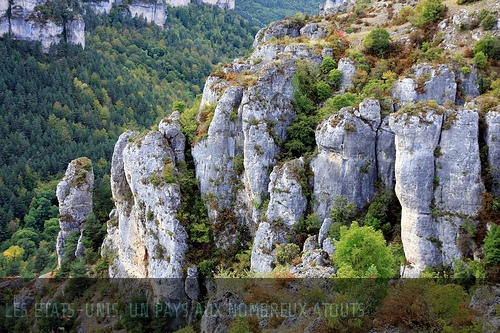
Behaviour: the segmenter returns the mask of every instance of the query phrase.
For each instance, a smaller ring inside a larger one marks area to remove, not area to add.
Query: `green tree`
[[[50,256],[48,252],[45,248],[40,248],[36,251],[35,255],[34,270],[37,274],[38,273],[42,272],[50,263]]]
[[[487,65],[487,59],[484,53],[482,52],[483,51],[479,52],[474,55],[474,61],[477,67],[481,69],[484,69]]]
[[[358,222],[353,222],[349,229],[343,225],[340,230],[340,239],[336,244],[336,251],[334,257],[334,262],[338,270],[337,276],[345,278],[364,277],[371,272],[377,272],[379,278],[391,278],[395,275],[391,268],[394,260],[382,234],[380,231],[376,231],[370,226],[359,227]]]
[[[321,72],[325,74],[329,73],[332,70],[336,69],[337,65],[336,61],[332,58],[328,56],[324,58],[320,66]]]
[[[481,40],[477,42],[474,46],[474,54],[476,55],[481,52],[487,57],[489,58],[496,59],[496,60],[500,59],[500,39],[499,39],[488,34]]]
[[[444,12],[446,8],[441,2],[441,0],[425,0],[418,3],[415,9],[417,15],[415,25],[418,26],[422,26],[426,24],[433,23],[437,22],[441,16]]]
[[[489,264],[495,264],[500,263],[500,227],[496,225],[492,225],[485,239],[484,240],[485,262]]]
[[[370,53],[375,54],[380,56],[389,51],[391,45],[391,41],[389,32],[382,28],[376,28],[369,33],[364,39],[362,43],[363,45]]]

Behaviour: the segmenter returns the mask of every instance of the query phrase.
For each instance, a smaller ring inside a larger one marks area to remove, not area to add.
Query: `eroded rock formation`
[[[149,132],[142,137],[132,132],[127,132],[121,135],[114,149],[111,171],[111,181],[112,193],[116,209],[111,213],[108,225],[108,234],[103,244],[102,253],[111,257],[112,262],[109,268],[109,277],[182,278],[183,274],[184,256],[187,249],[187,233],[176,217],[180,202],[180,189],[178,184],[172,182],[177,173],[176,164],[180,159],[176,154],[180,145],[184,145],[184,138],[176,121],[179,115],[175,113],[163,123],[159,131]]]
[[[56,194],[59,202],[59,223],[61,230],[58,235],[56,246],[58,257],[58,266],[61,267],[65,257],[65,251],[66,239],[71,232],[76,233],[79,237],[74,256],[84,256],[84,248],[82,240],[85,223],[89,214],[92,210],[92,195],[94,180],[94,176],[92,166],[92,162],[87,158],[83,157],[74,160],[70,162],[63,178],[57,186]]]

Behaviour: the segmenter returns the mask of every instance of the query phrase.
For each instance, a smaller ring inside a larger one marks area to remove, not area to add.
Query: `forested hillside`
[[[260,27],[263,27],[271,22],[287,17],[293,17],[298,13],[313,15],[317,15],[321,4],[325,3],[325,1],[319,0],[305,0],[301,1],[285,0],[236,0],[235,11],[242,16],[254,24]]]
[[[108,174],[113,147],[119,134],[130,128],[143,129],[149,127],[170,112],[173,102],[180,101],[190,105],[203,88],[204,80],[218,63],[230,61],[248,52],[257,29],[234,12],[222,10],[212,6],[197,6],[170,8],[165,30],[124,15],[117,9],[107,16],[97,16],[90,11],[86,13],[87,48],[65,44],[53,46],[48,54],[43,54],[38,45],[14,41],[8,37],[0,38],[0,152],[0,230],[1,252],[19,243],[19,233],[23,227],[32,227],[35,234],[23,238],[31,241],[21,259],[28,260],[43,240],[49,243],[41,243],[50,250],[53,249],[58,226],[57,219],[52,220],[55,233],[41,237],[45,221],[57,216],[54,180],[60,179],[69,161],[80,156],[86,156],[92,159],[96,176],[95,214],[100,224],[105,222],[112,206]],[[2,264],[0,271],[5,272],[6,266]]]

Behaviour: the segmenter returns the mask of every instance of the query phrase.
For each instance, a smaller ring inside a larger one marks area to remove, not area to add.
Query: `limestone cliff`
[[[84,256],[84,249],[82,240],[85,223],[89,214],[92,210],[92,195],[94,180],[94,176],[92,166],[92,162],[87,158],[83,157],[70,162],[63,178],[58,184],[56,193],[59,204],[59,224],[61,229],[58,235],[56,247],[58,256],[58,265],[60,268],[65,256],[65,251],[66,239],[71,232],[76,233],[79,237],[76,249],[75,256]]]
[[[178,184],[174,183],[177,171],[176,164],[183,156],[176,155],[180,144],[183,150],[184,139],[177,122],[178,114],[173,114],[170,118],[161,123],[158,131],[149,132],[142,136],[132,132],[127,132],[121,135],[114,149],[111,171],[111,185],[115,208],[110,215],[107,236],[102,247],[102,253],[111,260],[109,271],[110,277],[126,277],[179,278],[183,276],[184,255],[187,249],[186,239],[188,234],[176,218],[177,211],[180,205],[180,189]]]
[[[79,8],[77,3],[76,8],[61,8],[58,10],[68,11],[71,13],[66,20],[61,17],[47,17],[43,9],[46,7],[59,7],[62,5],[56,2],[39,0],[0,0],[0,35],[9,34],[14,39],[41,42],[42,50],[47,53],[51,45],[57,44],[63,39],[70,43],[80,45],[85,48],[84,25],[83,18],[78,14]]]
[[[405,272],[405,276],[416,277],[427,266],[452,265],[454,259],[460,259],[465,253],[460,244],[464,232],[461,228],[466,221],[474,224],[474,218],[480,208],[480,196],[485,187],[481,183],[478,138],[478,115],[476,110],[447,111],[445,115],[442,108],[422,106],[422,111],[417,114],[405,113],[406,109],[401,113],[391,114],[390,125],[395,134],[396,142],[396,193],[402,206],[401,233],[406,258],[410,265]]]
[[[307,249],[302,256],[303,265],[292,270],[301,276],[328,276],[335,273],[328,258],[335,252],[335,240],[329,237],[332,205],[339,196],[344,197],[361,211],[366,209],[381,188],[396,194],[401,206],[401,238],[408,266],[402,271],[405,276],[417,277],[427,266],[453,265],[455,260],[477,256],[471,230],[477,227],[482,195],[485,189],[482,178],[479,142],[484,139],[489,174],[493,181],[493,193],[498,193],[500,156],[495,143],[499,134],[499,113],[491,109],[485,117],[485,132],[479,132],[480,114],[473,102],[479,94],[478,71],[473,64],[465,70],[453,62],[440,64],[418,63],[394,79],[384,92],[384,99],[366,98],[358,104],[332,110],[320,120],[314,131],[316,147],[304,156],[295,158],[284,157],[282,153],[299,110],[295,75],[304,60],[322,71],[321,65],[327,57],[335,58],[340,76],[336,85],[329,85],[331,96],[355,92],[360,86],[360,58],[342,52],[342,38],[335,40],[338,44],[326,42],[344,34],[337,32],[333,37],[329,20],[316,20],[304,23],[292,18],[271,24],[257,33],[252,54],[224,66],[207,78],[196,117],[197,127],[191,150],[202,199],[208,212],[208,220],[218,252],[236,245],[251,250],[251,269],[268,273],[274,268],[278,246],[291,242],[300,243],[294,229],[312,215],[319,220],[320,233],[308,239]],[[125,133],[116,145],[113,160],[112,183],[116,209],[112,214],[105,245],[110,253],[118,253],[109,272],[114,276],[180,276],[186,249],[186,233],[174,218],[179,204],[179,190],[175,184],[160,182],[158,192],[148,175],[161,173],[164,155],[175,171],[175,161],[183,160],[184,138],[175,124],[178,116],[174,114],[170,120],[159,125],[160,132],[150,132],[141,138],[135,133]],[[172,262],[156,261],[152,269],[152,257],[159,256],[154,244],[162,244]],[[178,235],[175,239],[164,239],[160,227]],[[325,263],[325,269],[315,273],[313,268],[316,262]],[[149,210],[151,218],[159,221],[157,226],[147,219]],[[159,211],[152,208],[156,205],[167,205]],[[318,110],[328,102],[318,101]],[[327,2],[328,7],[345,3]]]

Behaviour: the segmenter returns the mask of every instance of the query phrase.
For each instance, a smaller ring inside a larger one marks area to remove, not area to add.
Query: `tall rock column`
[[[434,154],[439,142],[443,117],[442,113],[429,109],[421,108],[420,111],[404,113],[400,112],[391,114],[390,125],[395,134],[396,146],[396,153],[395,176],[396,180],[395,191],[402,207],[401,228],[401,236],[406,258],[410,265],[405,272],[405,276],[415,277],[428,266],[434,266],[441,264],[441,260],[436,223],[432,215],[431,206],[433,202],[435,167]]]
[[[188,236],[185,229],[176,218],[181,202],[180,186],[176,182],[177,172],[176,161],[184,160],[184,156],[180,156],[180,151],[185,144],[185,139],[181,132],[178,122],[179,115],[175,112],[171,117],[161,122],[158,131],[152,131],[141,135],[131,132],[126,132],[120,136],[114,150],[111,169],[111,187],[116,209],[110,214],[107,236],[104,241],[101,252],[112,261],[109,268],[110,277],[128,278],[132,277],[143,278],[182,278],[185,253],[188,249],[186,241]],[[180,292],[178,288],[172,288],[173,292]]]
[[[59,202],[59,212],[60,210],[59,222],[61,230],[58,235],[56,248],[58,256],[58,262],[59,268],[64,262],[65,252],[64,248],[66,244],[65,240],[72,231],[79,235],[75,256],[81,256],[85,253],[82,241],[83,231],[87,217],[92,210],[92,195],[94,180],[94,176],[92,167],[92,163],[88,158],[82,157],[70,162],[63,178],[57,186],[56,194]]]
[[[344,108],[321,123],[316,130],[316,140],[319,150],[318,154],[311,162],[311,168],[314,173],[314,195],[315,199],[314,210],[321,219],[327,218],[330,213],[329,209],[337,196],[346,196],[349,202],[354,202],[360,209],[373,198],[374,190],[374,183],[377,177],[376,144],[376,132],[380,122],[380,106],[366,101],[358,110],[350,108]]]
[[[488,148],[488,157],[487,157],[491,175],[493,182],[491,192],[496,196],[500,196],[500,146],[498,142],[500,141],[500,112],[497,110],[491,110],[486,114],[485,119],[487,126],[484,139]]]
[[[436,220],[439,244],[441,249],[444,264],[451,266],[456,259],[460,259],[464,256],[472,256],[470,245],[473,241],[466,231],[469,227],[464,227],[464,223],[476,224],[475,217],[481,208],[481,194],[484,190],[484,186],[481,180],[481,166],[478,139],[478,115],[477,110],[459,110],[457,111],[450,111],[446,113],[438,149],[435,154],[436,160],[436,173],[433,180],[435,188],[434,195],[435,209],[434,213]]]

